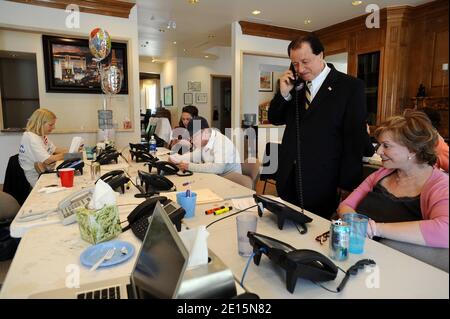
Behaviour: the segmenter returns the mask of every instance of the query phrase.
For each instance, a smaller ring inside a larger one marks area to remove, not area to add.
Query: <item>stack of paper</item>
[[[196,190],[192,190],[192,192],[196,192],[197,196],[196,204],[199,205],[208,203],[219,202],[223,201],[224,199],[209,189],[200,189]],[[176,202],[176,193],[172,192],[170,193],[161,193],[162,196],[165,196],[171,200]]]
[[[73,137],[70,148],[69,149],[69,153],[77,153],[80,147],[83,143],[83,138],[78,136],[74,137]]]

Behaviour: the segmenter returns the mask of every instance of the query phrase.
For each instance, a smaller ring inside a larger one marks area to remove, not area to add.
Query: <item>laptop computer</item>
[[[165,299],[176,298],[188,263],[188,252],[177,232],[167,213],[159,202],[155,207],[153,215],[149,219],[149,226],[131,274],[92,283],[83,284],[78,288],[65,288],[42,292],[31,295],[30,298],[36,298],[45,299],[49,298],[62,299],[107,299],[148,298]]]

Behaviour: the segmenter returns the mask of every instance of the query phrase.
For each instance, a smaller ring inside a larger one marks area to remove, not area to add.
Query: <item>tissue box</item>
[[[117,205],[110,205],[98,210],[93,210],[83,207],[78,209],[76,213],[77,220],[81,236],[82,239],[92,244],[96,244],[102,242],[112,239],[119,235],[122,231],[120,225],[118,208]]]

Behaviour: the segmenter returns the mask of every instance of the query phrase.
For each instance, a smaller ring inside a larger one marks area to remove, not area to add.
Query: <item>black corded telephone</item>
[[[158,158],[152,155],[146,151],[138,150],[130,150],[131,159],[134,160],[134,158],[136,158],[135,161],[138,162],[144,162],[153,163],[159,160]]]
[[[277,215],[278,227],[281,230],[283,227],[285,219],[289,219],[299,224],[303,229],[301,233],[303,234],[307,232],[306,223],[312,222],[312,219],[303,213],[293,209],[282,203],[269,198],[265,196],[254,194],[253,197],[255,201],[258,206],[258,214],[261,218],[265,208],[276,215]]]
[[[334,280],[337,275],[338,269],[334,263],[328,258],[319,252],[307,249],[296,249],[288,244],[271,237],[249,231],[247,235],[255,253],[253,259],[255,264],[259,265],[263,253],[267,255],[270,259],[282,268],[286,270],[286,287],[289,292],[294,292],[298,277],[304,278],[316,282],[320,282]]]
[[[148,219],[153,213],[156,204],[162,205],[171,220],[176,227],[178,231],[181,231],[181,221],[185,214],[185,210],[176,203],[172,201],[166,197],[162,196],[158,196],[149,198],[137,206],[127,217],[128,225],[121,230],[124,232],[131,228],[132,232],[142,241],[146,233],[149,224]]]
[[[100,179],[101,179],[105,182],[110,185],[113,190],[115,190],[120,189],[122,194],[123,193],[125,192],[125,184],[129,182],[131,180],[124,174],[126,173],[122,170],[115,170],[108,172],[101,176]]]
[[[140,170],[138,170],[138,175],[141,182],[141,185],[145,183],[145,189],[147,193],[150,191],[176,191],[176,187],[174,187],[174,185],[172,181],[163,176],[155,174],[151,174]]]
[[[99,162],[101,165],[110,164],[113,160],[117,165],[118,161],[118,158],[120,154],[114,149],[109,149],[107,150],[105,149],[98,155],[95,161],[95,162]]]
[[[64,161],[56,167],[56,171],[58,176],[59,176],[58,170],[60,169],[67,168],[74,168],[77,173],[78,170],[81,174],[82,176],[83,172],[84,163],[82,159],[69,159],[71,160],[66,160]]]
[[[185,176],[189,176],[193,175],[193,172],[188,170],[182,171],[180,171],[178,167],[174,164],[170,162],[166,161],[159,161],[152,163],[152,165],[149,165],[149,171],[151,171],[154,166],[157,170],[157,174],[160,175],[170,175]]]

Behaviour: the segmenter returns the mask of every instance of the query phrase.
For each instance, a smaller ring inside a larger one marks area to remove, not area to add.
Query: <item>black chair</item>
[[[262,194],[266,193],[265,192],[266,184],[269,183],[275,185],[276,171],[279,167],[277,166],[274,172],[274,168],[270,165],[274,165],[270,160],[271,155],[271,151],[276,151],[278,155],[275,160],[279,163],[279,157],[280,143],[270,142],[269,141],[266,145],[263,160],[261,172],[259,177],[260,181],[264,181],[264,185]]]
[[[20,206],[23,204],[31,191],[31,186],[27,180],[25,176],[24,172],[19,163],[18,154],[17,154],[10,157],[8,163],[5,175],[3,190],[4,192],[8,193],[16,199]]]

